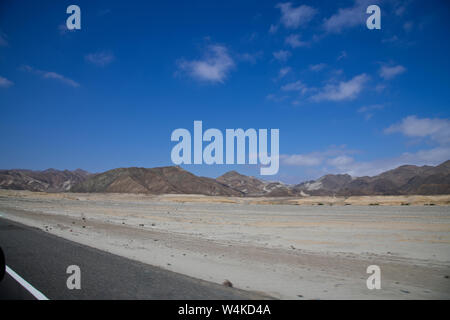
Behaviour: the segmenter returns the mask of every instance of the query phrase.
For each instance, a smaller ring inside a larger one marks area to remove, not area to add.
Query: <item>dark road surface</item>
[[[256,294],[207,282],[138,262],[82,245],[54,236],[43,231],[0,218],[0,245],[4,252],[6,259],[6,265],[49,299],[222,299],[226,300],[235,299],[260,299],[265,297]],[[0,299],[36,299],[7,273],[0,285]],[[68,290],[66,283],[69,276],[66,272],[69,265],[76,265],[80,267],[81,273],[81,289]]]

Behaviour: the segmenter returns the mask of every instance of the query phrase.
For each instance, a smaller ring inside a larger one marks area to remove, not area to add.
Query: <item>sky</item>
[[[267,180],[297,183],[331,173],[347,173],[355,176],[374,175],[404,164],[435,165],[450,159],[450,49],[450,5],[448,1],[389,0],[293,1],[112,1],[24,1],[2,0],[0,6],[0,169],[21,168],[39,170],[50,168],[71,170],[81,168],[91,172],[99,172],[119,167],[151,167],[172,165],[170,154],[175,144],[169,139],[176,128],[185,128],[193,132],[193,121],[202,120],[204,129],[279,129],[280,167],[278,175],[262,177]],[[259,165],[181,165],[197,175],[216,177],[230,170],[260,177]],[[381,8],[381,30],[366,28],[366,7],[374,4]],[[74,3],[81,8],[81,30],[68,30],[66,8]]]

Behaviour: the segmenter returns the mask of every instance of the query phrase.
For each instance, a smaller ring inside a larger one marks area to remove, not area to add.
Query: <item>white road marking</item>
[[[7,266],[6,267],[6,273],[7,273],[21,285],[31,294],[37,299],[40,300],[49,300],[47,297],[21,277],[15,272]]]

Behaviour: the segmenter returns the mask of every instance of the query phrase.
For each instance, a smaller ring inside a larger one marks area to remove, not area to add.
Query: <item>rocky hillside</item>
[[[219,182],[214,179],[203,177],[199,177],[179,167],[172,166],[170,167],[146,168],[135,168],[137,167],[115,169],[91,176],[87,179],[79,184],[72,187],[71,191],[76,192],[98,192],[121,193],[136,193],[159,194],[197,194],[210,195],[233,196],[242,196],[243,193]]]
[[[67,170],[61,171],[53,169],[48,169],[43,171],[21,170],[0,170],[0,189],[10,189],[35,191],[56,192],[69,191],[73,185],[77,184],[85,180],[89,175],[89,173],[83,170],[79,169],[72,171]]]
[[[258,196],[265,195],[272,192],[276,191],[279,189],[288,188],[287,186],[281,183],[277,182],[269,182],[258,179],[254,177],[250,176],[243,175],[235,171],[229,171],[215,180],[234,189],[239,191],[248,196]]]
[[[352,177],[346,174],[328,174],[316,180],[309,181],[294,185],[288,185],[278,182],[270,182],[243,175],[235,171],[228,172],[216,179],[197,176],[179,167],[139,168],[134,167],[114,169],[98,174],[90,174],[80,169],[73,171],[61,171],[50,169],[43,171],[19,170],[0,170],[0,188],[37,191],[58,192],[64,191],[85,192],[145,193],[150,194],[195,194],[229,196],[256,196],[279,197],[321,195],[349,196],[354,195],[413,195],[450,194],[450,160],[436,166],[421,166],[405,165],[372,177]]]
[[[296,193],[301,192],[311,195],[341,195],[345,196],[356,195],[397,195],[420,194],[424,195],[435,194],[450,194],[450,160],[436,166],[420,166],[406,165],[393,169],[372,177],[361,177],[353,178],[348,175],[326,175],[317,180],[303,183],[295,186],[294,189]]]

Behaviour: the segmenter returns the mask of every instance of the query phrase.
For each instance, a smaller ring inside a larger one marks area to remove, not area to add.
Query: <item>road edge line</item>
[[[15,280],[21,285],[31,294],[37,299],[40,300],[49,300],[47,297],[25,280],[21,277],[19,275],[6,265],[6,273],[7,273]]]

